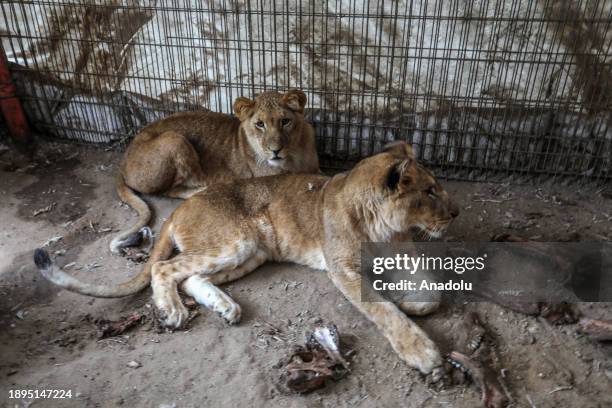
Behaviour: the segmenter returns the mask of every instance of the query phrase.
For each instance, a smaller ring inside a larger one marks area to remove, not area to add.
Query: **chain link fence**
[[[319,152],[325,166],[348,169],[355,161],[379,151],[388,142],[399,139],[411,142],[420,160],[435,168],[438,175],[459,179],[491,180],[539,176],[604,180],[612,178],[611,74],[612,0],[446,0],[359,1],[281,0],[105,0],[25,1],[5,0],[0,3],[0,39],[11,65],[12,73],[30,120],[38,129],[54,137],[100,143],[124,143],[146,124],[175,111],[203,109],[231,112],[232,101],[239,96],[253,96],[264,90],[298,88],[309,94],[307,116],[316,129]]]

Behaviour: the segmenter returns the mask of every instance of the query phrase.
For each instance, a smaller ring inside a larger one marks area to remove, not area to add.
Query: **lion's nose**
[[[271,149],[272,152],[274,157],[278,157],[278,155],[282,149]]]

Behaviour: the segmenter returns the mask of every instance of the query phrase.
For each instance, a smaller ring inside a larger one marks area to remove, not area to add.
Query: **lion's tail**
[[[141,238],[140,234],[141,230],[147,225],[151,217],[151,212],[146,202],[133,191],[126,183],[123,174],[119,170],[116,180],[116,186],[117,192],[121,200],[129,205],[137,211],[138,215],[138,219],[136,223],[129,228],[119,233],[110,243],[110,249],[113,254],[119,254],[121,248],[136,245]]]
[[[117,285],[106,286],[87,283],[81,281],[69,275],[59,267],[53,263],[48,254],[44,249],[36,249],[34,255],[34,261],[40,272],[46,279],[63,288],[74,292],[89,296],[107,298],[114,298],[128,296],[137,293],[149,285],[151,278],[151,268],[158,261],[168,259],[172,253],[174,246],[171,234],[171,222],[169,219],[164,226],[160,235],[160,239],[156,244],[148,261],[143,268],[140,273],[128,281]]]

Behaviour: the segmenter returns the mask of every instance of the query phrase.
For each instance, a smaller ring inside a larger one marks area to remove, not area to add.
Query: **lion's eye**
[[[281,121],[281,124],[283,127],[289,125],[291,123],[291,119],[285,118],[284,117]]]
[[[259,121],[255,123],[255,126],[260,129],[262,129],[266,126],[265,125],[263,121]]]

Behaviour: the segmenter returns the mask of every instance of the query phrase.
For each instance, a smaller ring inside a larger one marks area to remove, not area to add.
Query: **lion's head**
[[[415,158],[411,147],[404,142],[396,142],[386,147],[383,152],[361,161],[347,176],[346,186],[350,186],[356,201],[364,201],[362,217],[370,239],[374,241],[387,241],[406,235],[412,228],[417,228],[433,238],[439,238],[459,213],[459,209],[450,199],[447,193],[429,170],[422,166]]]
[[[274,91],[261,93],[253,100],[243,97],[237,98],[233,105],[235,114],[241,122],[241,127],[251,147],[255,153],[258,163],[282,170],[293,171],[314,172],[318,171],[313,128],[304,119],[304,108],[308,99],[303,91],[292,90],[283,94]]]

